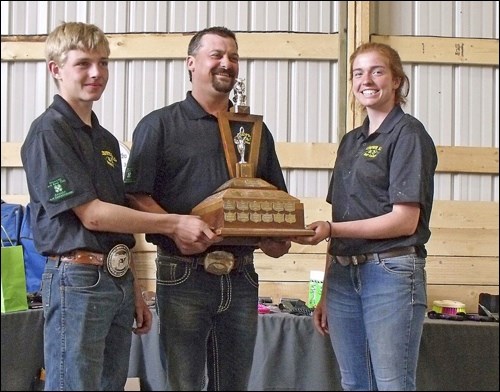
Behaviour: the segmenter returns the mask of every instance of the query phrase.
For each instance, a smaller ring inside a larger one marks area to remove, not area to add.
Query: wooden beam
[[[437,146],[438,158],[437,173],[444,173],[494,174],[499,174],[499,149],[492,147],[469,147]],[[333,169],[338,145],[333,143],[303,143],[295,142],[291,143],[277,142],[276,148],[282,169],[304,169],[329,170]],[[1,157],[1,167],[22,167],[20,155],[20,150],[22,143],[14,142],[2,142]],[[131,142],[126,142],[127,146],[131,146]]]
[[[429,256],[426,261],[427,280],[428,284],[469,285],[498,285],[498,277],[499,269],[498,258],[457,257],[453,256],[445,257]],[[259,282],[308,282],[310,278],[310,271],[324,271],[325,265],[325,254],[287,254],[277,259],[271,258],[258,251],[255,255],[255,264],[259,277]],[[156,273],[155,254],[151,253],[134,252],[134,259],[139,278],[155,279]]]
[[[236,33],[239,46],[240,58],[245,59],[262,59],[321,60],[336,61],[339,55],[338,50],[338,34],[302,33],[281,33],[277,32],[263,33],[253,33]],[[146,34],[107,34],[110,43],[111,53],[110,60],[165,59],[185,59],[187,55],[187,47],[194,33],[167,33],[163,34],[153,33]],[[1,61],[44,61],[45,36],[27,36],[2,36],[1,53]]]
[[[499,49],[497,39],[414,36],[393,36],[371,35],[371,41],[386,43],[394,47],[399,52],[403,62],[424,64],[426,63],[498,66]],[[316,60],[335,61],[339,59],[338,34],[288,33],[254,33],[237,33],[241,59],[265,59]],[[161,59],[184,59],[187,55],[187,45],[193,33],[134,34],[109,34],[112,60]],[[44,61],[44,48],[46,36],[38,35],[1,36],[1,61]]]
[[[393,36],[371,35],[371,41],[388,44],[398,51],[403,62],[423,64],[427,63],[444,64],[453,64],[493,66],[498,68],[499,50],[499,39],[483,39],[473,38],[451,37],[419,36]]]

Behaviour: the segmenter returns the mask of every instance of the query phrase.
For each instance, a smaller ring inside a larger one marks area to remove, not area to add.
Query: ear
[[[189,71],[193,72],[195,68],[194,64],[195,62],[195,60],[193,56],[188,56],[186,60],[186,64],[188,68]]]
[[[60,68],[58,64],[55,61],[51,60],[47,65],[48,69],[54,79],[60,79]]]
[[[400,87],[401,82],[401,78],[394,78],[393,81],[393,89],[396,90]]]

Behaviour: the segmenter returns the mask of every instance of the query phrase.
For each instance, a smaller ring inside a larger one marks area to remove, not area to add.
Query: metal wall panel
[[[499,38],[498,14],[499,6],[497,1],[377,1],[373,15],[374,33],[382,35],[438,36],[480,38]]]
[[[420,119],[424,124],[437,145],[489,147],[498,147],[498,67],[490,67],[443,65],[413,65],[406,67],[412,83],[411,97],[405,110]],[[375,21],[375,33],[383,35],[411,35],[478,38],[498,38],[499,31],[498,2],[490,1],[473,2],[469,1],[448,1],[432,2],[428,1],[402,2],[383,1],[378,3]],[[488,176],[437,174],[436,179],[435,199],[498,201],[498,175],[495,179]]]

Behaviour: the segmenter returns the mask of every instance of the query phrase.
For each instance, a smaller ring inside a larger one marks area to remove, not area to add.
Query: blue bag
[[[8,203],[1,199],[1,223],[4,229],[1,233],[1,239],[5,246],[15,246],[20,244],[20,234],[22,222],[24,214],[24,207],[20,204]]]
[[[23,247],[26,279],[26,285],[27,293],[35,293],[41,290],[41,281],[47,258],[36,251],[34,243],[30,220],[30,204],[29,202],[25,208],[24,216],[21,227],[20,242]]]

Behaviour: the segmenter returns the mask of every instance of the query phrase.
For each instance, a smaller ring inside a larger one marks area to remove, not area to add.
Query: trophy
[[[199,215],[220,235],[225,237],[223,244],[256,244],[260,237],[290,237],[315,234],[313,230],[305,229],[303,204],[296,198],[261,179],[255,177],[259,156],[263,121],[262,116],[250,114],[250,108],[246,104],[246,99],[244,79],[236,79],[233,101],[234,105],[229,112],[218,112],[218,122],[228,170],[230,179],[192,210],[190,214]]]

